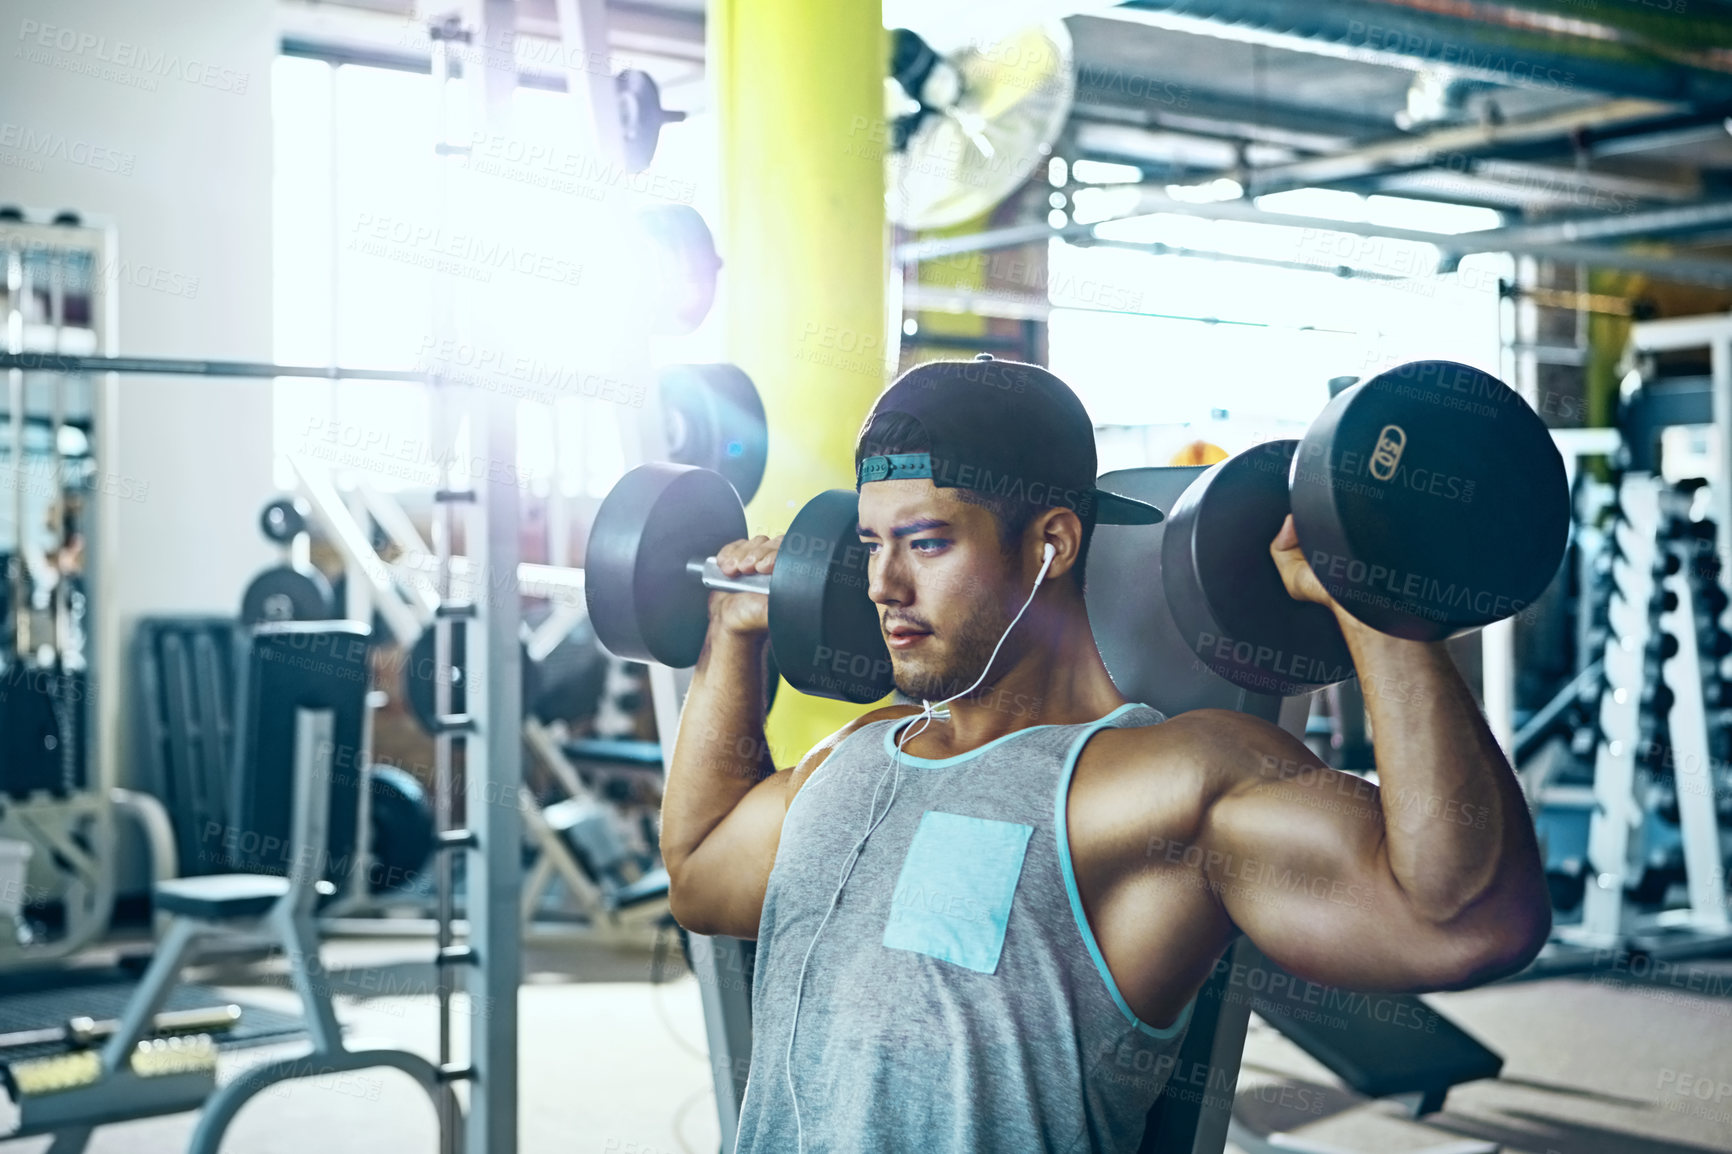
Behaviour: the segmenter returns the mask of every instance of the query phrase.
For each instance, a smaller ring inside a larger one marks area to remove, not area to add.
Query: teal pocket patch
[[[982,973],[994,973],[1001,953],[1010,909],[1033,826],[932,811],[923,814],[898,879],[882,943],[885,947],[915,951]]]

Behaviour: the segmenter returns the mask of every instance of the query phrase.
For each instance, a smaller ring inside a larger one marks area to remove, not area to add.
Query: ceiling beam
[[[1160,187],[1139,186],[1140,204],[1120,220],[1158,213],[1168,213],[1368,237],[1378,237],[1432,244],[1451,258],[1481,252],[1506,252],[1560,262],[1646,273],[1661,280],[1732,287],[1732,261],[1652,255],[1617,248],[1528,238],[1518,229],[1498,229],[1453,234],[1359,222],[1267,212],[1243,200],[1198,204],[1172,200]],[[1014,226],[963,236],[927,238],[898,245],[893,256],[901,264],[962,253],[1010,248],[1057,238],[1088,237],[1105,221],[1054,228],[1041,224]],[[1639,232],[1643,213],[1618,214],[1633,234]],[[1732,202],[1719,207],[1732,219]]]
[[[1585,9],[1580,19],[1542,21],[1499,19],[1508,5],[1425,5],[1372,0],[1128,0],[1122,5],[1093,14],[1198,35],[1409,69],[1444,68],[1464,78],[1508,86],[1557,91],[1581,89],[1653,100],[1698,103],[1732,98],[1732,76],[1713,53],[1673,50],[1663,57],[1624,29],[1591,20],[1593,9]],[[1705,23],[1700,43],[1713,48]]]

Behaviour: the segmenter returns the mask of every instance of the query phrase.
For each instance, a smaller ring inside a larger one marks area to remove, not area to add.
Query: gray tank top
[[[904,758],[892,804],[894,740],[909,718],[869,723],[840,743],[800,790],[786,816],[763,907],[753,981],[753,1044],[735,1154],[832,1154],[870,1152],[1134,1151],[1176,1058],[1195,1000],[1163,1031],[1137,1019],[1116,987],[1085,916],[1070,858],[1065,805],[1072,773],[1085,742],[1102,728],[1152,725],[1165,719],[1147,705],[1128,704],[1093,723],[1022,728],[962,755],[945,759]],[[832,911],[832,899],[855,848],[875,815],[885,815],[867,841]],[[791,1066],[799,1126],[789,1088],[790,1028],[805,962]]]

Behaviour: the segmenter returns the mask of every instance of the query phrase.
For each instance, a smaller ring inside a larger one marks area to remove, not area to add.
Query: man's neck
[[[1079,724],[1099,719],[1125,703],[1102,662],[1081,598],[1072,596],[1046,606],[1034,605],[1015,628],[1020,632],[1027,626],[1034,643],[1021,651],[1021,659],[985,692],[950,702],[948,723],[932,722],[918,740],[928,748],[947,750],[937,756],[949,756],[977,748],[1015,730],[1038,724]]]

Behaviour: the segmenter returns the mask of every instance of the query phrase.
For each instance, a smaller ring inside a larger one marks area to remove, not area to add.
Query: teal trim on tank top
[[[895,739],[898,728],[905,723],[914,723],[920,720],[919,714],[906,718],[894,719],[885,732],[885,751],[918,769],[937,769],[946,768],[969,760],[1023,734],[1040,730],[1058,727],[1051,723],[1025,727],[1012,731],[973,750],[942,759],[928,759],[898,751]],[[1139,707],[1139,703],[1127,702],[1096,721],[1085,724],[1098,726],[1111,720],[1127,710]]]
[[[1067,810],[1068,790],[1078,759],[1087,742],[1119,710],[1089,727],[1072,746],[1060,776],[1054,804],[1054,822],[1060,868],[1078,930],[1110,995],[1125,1017],[1139,1032],[1160,1040],[1169,1039],[1186,1025],[1195,1005],[1195,994],[1170,1026],[1161,1030],[1139,1019],[1124,998],[1105,961],[1088,921],[1075,877],[1068,841]]]

